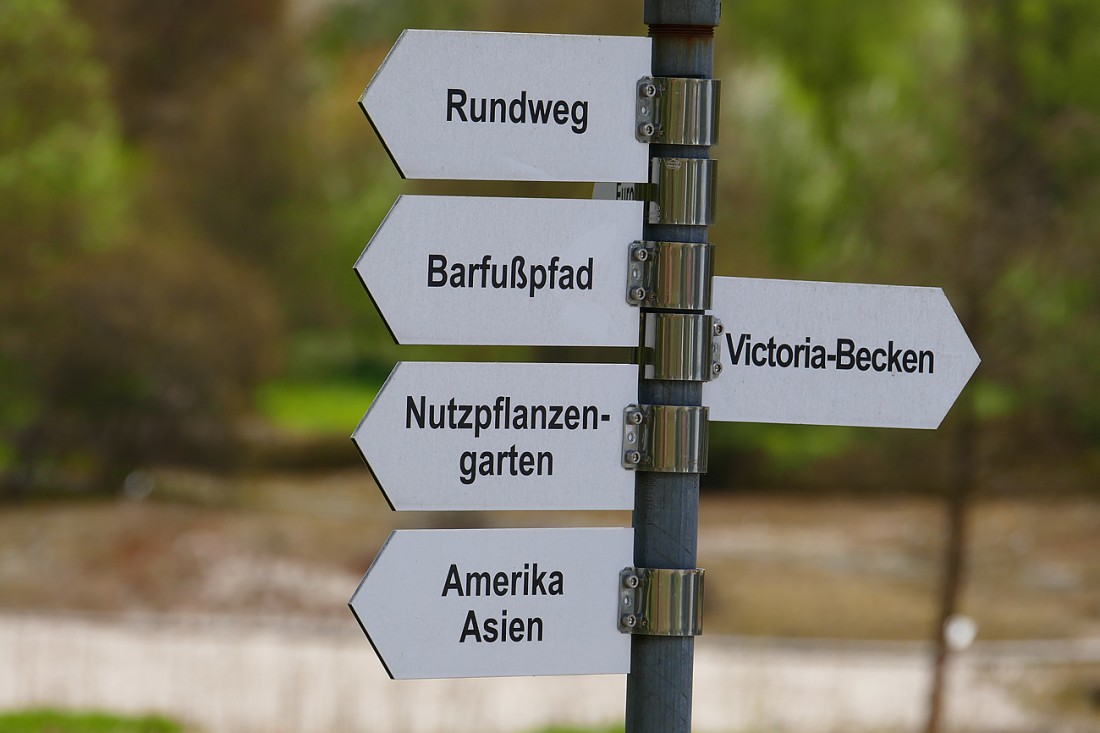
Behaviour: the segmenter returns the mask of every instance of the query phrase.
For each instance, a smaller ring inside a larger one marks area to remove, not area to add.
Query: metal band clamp
[[[724,331],[721,321],[710,315],[697,314],[663,313],[644,313],[641,357],[644,378],[651,379],[685,381],[708,381],[718,376],[722,370],[720,344],[720,337]]]
[[[708,226],[714,223],[715,217],[717,174],[717,161],[710,159],[653,157],[651,163],[648,197],[647,223]]]
[[[715,145],[718,141],[720,102],[720,81],[713,79],[662,77],[644,77],[637,82],[636,133],[637,140],[644,143],[705,146]]]
[[[631,304],[651,308],[662,308],[676,310],[708,310],[711,306],[711,279],[714,267],[713,255],[714,245],[709,243],[657,242],[635,241],[629,249],[627,301]]]
[[[707,407],[701,406],[643,405],[630,405],[625,408],[622,449],[622,464],[624,468],[646,471],[678,473],[705,473],[707,469],[709,428]]]
[[[702,633],[702,607],[704,583],[704,569],[685,570],[640,568],[628,567],[620,572],[620,606],[619,629],[621,633],[667,636],[696,636]]]

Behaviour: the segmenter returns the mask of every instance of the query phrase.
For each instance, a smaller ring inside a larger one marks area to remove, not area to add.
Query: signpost
[[[649,146],[635,139],[635,83],[650,72],[651,39],[628,37],[406,30],[399,38],[359,101],[403,177],[422,179],[566,181],[648,181]]]
[[[940,289],[714,277],[706,228],[713,223],[717,184],[709,147],[717,142],[719,89],[713,78],[713,31],[721,14],[718,0],[646,0],[645,18],[654,39],[433,31],[404,31],[359,101],[404,178],[593,182],[595,201],[573,200],[400,196],[355,267],[398,343],[638,347],[639,315],[646,319],[645,374],[631,364],[399,363],[352,436],[392,508],[399,510],[633,510],[633,529],[394,531],[349,603],[392,678],[627,673],[626,729],[631,733],[685,733],[690,730],[694,637],[701,631],[702,571],[696,567],[699,471],[705,470],[707,407],[710,420],[936,428],[980,361]],[[722,324],[715,364],[711,334],[718,332],[705,304]]]
[[[397,365],[352,436],[392,508],[399,510],[477,510],[630,509],[633,505],[633,473],[621,466],[624,409],[636,399],[637,369],[631,365],[402,362]]]
[[[400,196],[354,267],[398,343],[431,344],[637,346],[638,309],[626,303],[628,245],[642,236],[642,202],[425,196]]]
[[[624,528],[577,528],[569,529],[411,530],[393,532],[348,603],[392,679],[623,673],[629,671],[630,637],[617,631],[620,569],[631,564],[633,532]]]
[[[703,395],[711,420],[936,429],[980,361],[942,290],[937,288],[739,278],[713,278],[713,314],[723,322],[720,377],[704,385]]]

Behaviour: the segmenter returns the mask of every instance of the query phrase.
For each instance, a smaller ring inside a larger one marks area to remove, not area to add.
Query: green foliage
[[[0,713],[0,733],[181,733],[184,729],[179,723],[160,716],[126,717],[102,712],[65,712],[48,709]]]
[[[32,378],[41,411],[22,437],[24,456],[31,469],[43,458],[64,463],[67,457],[82,454],[91,471],[90,480],[104,487],[116,486],[119,476],[154,461],[232,461],[236,420],[249,409],[255,385],[277,367],[280,320],[269,290],[243,267],[212,251],[193,246],[163,247],[127,246],[84,256],[56,273],[46,311],[37,318],[41,331],[31,356],[37,368]]]
[[[60,0],[9,0],[0,9],[0,306],[0,453],[11,466],[34,460],[83,467],[204,456],[209,445],[231,445],[235,424],[257,395],[268,418],[292,430],[350,429],[366,407],[360,401],[398,359],[563,359],[561,350],[397,347],[350,268],[399,194],[415,192],[504,195],[502,186],[402,183],[354,102],[402,29],[414,27],[585,33],[644,34],[641,9],[572,0],[550,6],[483,0],[299,4],[237,0],[198,5],[182,0],[66,4]],[[727,4],[716,37],[716,75],[724,79],[719,220],[711,233],[722,274],[944,286],[984,360],[966,403],[1007,444],[1029,445],[1038,433],[1085,449],[1100,442],[1100,399],[1093,375],[1100,355],[1100,206],[1100,5],[1092,0],[883,0],[746,0]],[[862,440],[841,429],[751,425],[715,427],[715,451],[754,461],[758,476],[808,475],[817,463],[858,454]],[[586,195],[571,190],[513,186],[508,195]],[[282,350],[289,353],[288,370],[271,383]]]
[[[123,158],[104,72],[91,56],[87,29],[70,17],[64,5],[56,0],[13,0],[0,6],[0,97],[6,101],[0,119],[0,228],[5,244],[0,250],[0,274],[7,282],[0,304],[25,291],[27,278],[35,276],[42,266],[86,248],[104,244],[117,224],[126,200]]]
[[[89,33],[59,0],[14,0],[0,4],[0,98],[6,100],[0,113],[0,433],[1,453],[15,455],[14,434],[33,420],[40,408],[38,396],[29,387],[38,366],[30,355],[42,333],[35,315],[42,311],[51,272],[67,260],[107,246],[123,224],[128,207],[130,178],[104,71],[92,56]]]
[[[722,252],[720,269],[725,273],[943,286],[984,359],[970,390],[975,393],[955,409],[971,409],[1009,445],[1032,445],[1036,437],[1078,444],[1100,438],[1093,363],[1100,357],[1098,281],[1100,220],[1095,203],[1100,192],[1100,102],[1094,81],[1100,70],[1100,5],[1083,0],[954,3],[946,0],[867,3],[749,0],[725,7],[718,56],[724,83],[723,146],[723,200],[731,208],[711,238],[738,242],[731,257]],[[790,434],[755,427],[715,432],[735,452],[762,452],[765,465],[797,467],[848,449],[843,440],[818,442],[800,427]]]
[[[349,433],[362,418],[381,386],[381,381],[375,383],[345,382],[330,380],[307,382],[288,380],[277,380],[265,384],[260,387],[258,405],[262,414],[270,423],[289,432],[300,435]]]
[[[450,29],[464,29],[478,3],[473,0],[458,0],[442,3],[431,0],[405,0],[401,2],[388,2],[384,0],[340,0],[331,6],[314,31],[314,44],[325,55],[337,55],[356,51],[366,46],[382,45],[388,48],[403,30],[410,28]]]

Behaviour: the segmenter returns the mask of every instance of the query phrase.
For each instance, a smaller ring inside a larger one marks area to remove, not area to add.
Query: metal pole
[[[694,637],[632,636],[631,669],[627,682],[626,733],[690,733],[691,725]],[[684,569],[696,569],[699,496],[699,474],[638,472],[633,523],[635,531],[635,563],[638,567]],[[720,0],[645,0],[644,17],[653,39],[653,76],[713,78],[713,28],[719,24]],[[701,405],[701,383],[642,379],[639,386],[639,401],[645,404]],[[651,241],[707,242],[706,226],[645,225],[642,236]],[[651,156],[709,158],[709,147],[651,145]]]

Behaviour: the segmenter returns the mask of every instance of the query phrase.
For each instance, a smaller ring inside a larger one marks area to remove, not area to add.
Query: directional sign
[[[408,30],[404,31],[360,99],[360,104],[404,178],[566,181],[648,181],[648,145],[635,140],[636,82],[650,73],[651,40],[647,38]]]
[[[723,371],[717,379],[703,386],[703,403],[709,407],[710,420],[882,427],[937,428],[980,361],[942,289],[934,288],[716,277],[713,281],[713,312],[724,324],[721,347]]]
[[[354,267],[398,343],[435,344],[638,346],[638,311],[626,301],[629,244],[641,238],[643,203],[581,200],[400,196]]]
[[[348,603],[392,679],[626,673],[630,666],[630,636],[618,632],[619,572],[632,564],[633,531],[625,528],[576,528],[568,529],[410,530],[393,532]]]
[[[621,466],[623,411],[637,396],[637,368],[631,365],[401,362],[397,365],[352,437],[394,510],[477,510],[632,509],[634,474]]]

